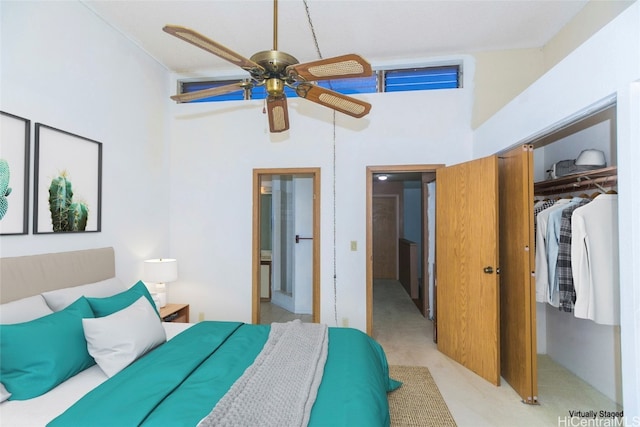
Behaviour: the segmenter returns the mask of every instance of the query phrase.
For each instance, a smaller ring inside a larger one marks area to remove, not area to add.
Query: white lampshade
[[[177,280],[177,263],[176,259],[151,259],[144,261],[144,280],[153,283],[167,283]]]

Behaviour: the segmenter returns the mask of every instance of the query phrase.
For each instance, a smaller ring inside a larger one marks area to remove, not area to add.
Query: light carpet
[[[391,422],[391,427],[457,426],[437,386],[427,368],[418,366],[408,366],[390,365],[390,376],[403,383],[401,387],[388,394]]]

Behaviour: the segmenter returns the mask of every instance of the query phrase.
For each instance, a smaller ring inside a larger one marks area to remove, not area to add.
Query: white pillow
[[[0,324],[15,324],[30,321],[52,313],[54,312],[50,309],[41,295],[37,295],[25,298],[0,305]]]
[[[105,280],[93,283],[45,292],[42,295],[51,309],[56,312],[65,308],[77,300],[80,296],[91,297],[108,297],[126,290],[126,287],[118,278],[114,277]]]
[[[0,403],[3,402],[8,399],[11,395],[12,394],[8,392],[2,383],[0,383]]]
[[[82,319],[85,338],[87,342],[89,353],[107,376],[111,377],[141,356],[166,341],[166,334],[161,322],[155,310],[147,299],[143,296],[126,308],[107,316],[99,318],[88,318]]]

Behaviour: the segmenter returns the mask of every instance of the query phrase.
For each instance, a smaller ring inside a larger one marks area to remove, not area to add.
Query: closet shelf
[[[583,172],[549,180],[534,183],[534,195],[547,195],[565,193],[589,188],[610,187],[617,184],[617,166],[611,166],[605,168]]]

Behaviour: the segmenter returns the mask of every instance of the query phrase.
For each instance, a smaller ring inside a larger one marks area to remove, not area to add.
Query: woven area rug
[[[403,382],[403,386],[388,394],[391,422],[391,427],[457,426],[441,394],[430,373],[426,367],[390,365],[390,377]]]

